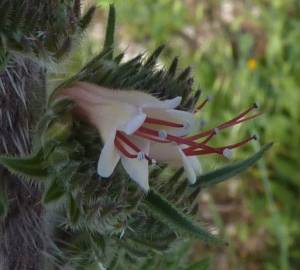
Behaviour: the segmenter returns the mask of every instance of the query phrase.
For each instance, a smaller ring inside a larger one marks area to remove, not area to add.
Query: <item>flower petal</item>
[[[149,173],[148,168],[148,161],[147,159],[139,160],[137,158],[133,159],[127,158],[122,156],[121,159],[122,164],[124,168],[130,177],[146,192],[149,190],[149,182],[148,178]],[[130,141],[136,145],[140,148],[142,152],[148,155],[149,154],[150,142],[148,141],[135,136],[130,136]]]
[[[177,136],[184,136],[191,133],[192,131],[197,130],[198,130],[199,126],[199,125],[195,119],[194,115],[192,113],[176,110],[169,109],[167,110],[160,108],[151,108],[147,107],[143,108],[144,113],[149,117],[154,118],[161,120],[172,122],[184,125],[184,127],[177,128],[164,126],[154,125],[150,125],[156,129],[161,129],[166,130],[169,134]]]
[[[141,127],[145,120],[147,116],[147,115],[143,113],[140,113],[135,116],[134,116],[124,125],[119,128],[119,130],[124,132],[128,135],[130,135],[134,133],[137,129]]]
[[[162,100],[164,101],[157,100],[156,102],[152,102],[146,103],[143,105],[142,104],[142,108],[158,108],[169,109],[173,109],[179,106],[181,102],[182,98],[182,97],[179,96],[172,99]]]
[[[200,162],[198,158],[194,156],[189,156],[191,157],[187,157],[188,161],[191,165],[193,168],[196,175],[197,176],[201,175],[203,171],[202,172],[202,167]]]
[[[130,177],[133,180],[146,192],[150,191],[149,190],[149,186],[148,173],[149,175],[148,168],[148,162],[145,158],[144,160],[133,159],[122,157],[121,161],[123,166]]]
[[[187,157],[179,147],[178,146],[178,150],[181,156],[182,161],[184,169],[185,169],[185,173],[190,183],[193,184],[195,183],[197,178],[193,167],[191,163],[189,161]]]
[[[110,177],[117,164],[120,159],[120,155],[114,144],[115,136],[115,132],[106,142],[100,154],[100,158],[99,158],[97,171],[99,175],[103,177]]]
[[[181,156],[178,150],[178,146],[170,143],[165,143],[163,144],[159,143],[151,142],[150,147],[150,151],[149,155],[154,159],[160,162],[165,162],[173,166],[178,167],[182,166]]]

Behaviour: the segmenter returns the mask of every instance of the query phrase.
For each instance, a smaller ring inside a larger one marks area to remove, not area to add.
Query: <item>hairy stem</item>
[[[43,209],[40,203],[41,193],[39,187],[25,180],[12,175],[0,165],[0,188],[8,195],[9,207],[6,217],[0,217],[0,270],[37,270],[43,268],[43,260],[41,254],[45,249],[45,234],[43,218]],[[7,66],[0,74],[0,154],[23,155],[31,152],[32,130],[38,114],[40,114],[45,104],[45,72],[39,65],[29,60],[15,56]]]

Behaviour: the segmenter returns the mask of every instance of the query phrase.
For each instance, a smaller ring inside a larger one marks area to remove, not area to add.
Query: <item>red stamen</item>
[[[144,123],[159,125],[170,127],[181,128],[185,126],[182,124],[177,123],[169,121],[162,120],[154,118],[147,117]]]
[[[116,138],[114,142],[114,143],[116,147],[122,154],[128,158],[137,158],[137,155],[132,154],[127,151],[120,142],[117,138]]]
[[[117,131],[116,136],[117,139],[119,139],[125,143],[125,144],[138,153],[141,152],[142,152],[140,148],[133,143],[124,135],[121,132]],[[145,158],[149,161],[152,162],[152,160],[149,156],[145,154]],[[123,149],[122,150],[121,152],[124,154],[123,151],[125,150],[127,152],[126,155],[127,153],[126,157],[130,153],[121,145]],[[136,158],[138,156],[136,155],[132,158]],[[116,140],[115,143],[116,145]],[[117,144],[116,146],[118,147]]]
[[[136,131],[134,134],[140,137],[156,142],[161,143],[170,143],[170,141],[166,140],[159,139],[150,135],[145,134],[139,131]]]
[[[215,151],[222,152],[222,154],[225,149],[232,149],[236,148],[241,147],[241,146],[246,144],[253,140],[255,140],[258,138],[254,135],[249,138],[242,141],[238,143],[222,147],[219,147],[213,148]],[[195,156],[200,155],[216,153],[214,151],[198,150],[196,148],[190,147],[183,150],[186,155],[189,156]]]
[[[207,145],[199,143],[194,142],[194,141],[187,138],[178,137],[173,135],[167,134],[166,140],[167,139],[171,141],[171,142],[175,142],[178,144],[188,145],[193,147],[194,148],[200,148],[205,150],[212,151],[216,153],[222,153],[218,151],[215,151],[215,149]],[[147,134],[157,137],[159,137],[159,132],[155,130],[150,129],[145,127],[140,127],[138,131]]]
[[[263,113],[259,113],[249,117],[243,118],[245,115],[252,111],[252,110],[257,108],[257,105],[255,104],[249,108],[245,111],[240,114],[236,117],[216,127],[220,130],[222,130],[236,125],[248,120],[250,120],[257,117],[261,115]],[[188,139],[192,140],[196,140],[201,138],[209,136],[214,132],[214,128],[208,130],[192,136],[188,137]]]

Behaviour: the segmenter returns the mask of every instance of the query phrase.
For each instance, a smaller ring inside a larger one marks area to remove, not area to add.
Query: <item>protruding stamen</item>
[[[257,108],[255,104],[249,108],[248,109],[232,119],[216,127],[220,130],[228,128],[236,125],[241,123],[255,118],[261,115],[263,113],[254,114],[256,115],[250,116],[245,118],[244,116],[248,115],[247,114]],[[209,130],[201,132],[201,133],[188,137],[188,139],[195,140],[205,137],[210,136],[214,129],[209,129]]]
[[[182,124],[177,123],[169,121],[167,121],[159,119],[147,117],[144,123],[152,124],[156,125],[160,125],[169,127],[180,128],[184,127],[184,125]]]
[[[192,146],[183,150],[186,155],[191,156],[195,156],[207,154],[211,154],[216,153],[224,155],[224,150],[226,155],[226,152],[228,152],[226,149],[230,150],[236,148],[237,148],[248,143],[256,138],[255,136],[251,136],[251,137],[240,142],[235,144],[230,145],[223,147],[209,147],[212,149],[206,149],[194,147]]]
[[[213,148],[205,144],[194,142],[193,140],[189,140],[188,138],[179,137],[172,135],[168,134],[166,138],[168,140],[177,144],[187,145],[193,148],[200,149],[198,148],[203,149],[211,152],[218,153],[219,153],[217,149],[216,151],[215,148]],[[159,132],[156,130],[150,129],[145,127],[141,127],[138,131],[152,136],[157,137],[159,136]]]
[[[223,151],[223,156],[227,158],[227,159],[231,159],[232,157],[232,150],[228,148],[225,148]]]

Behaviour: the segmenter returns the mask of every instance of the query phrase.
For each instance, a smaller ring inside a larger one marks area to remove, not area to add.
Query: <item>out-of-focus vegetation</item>
[[[209,126],[230,118],[254,102],[259,102],[265,114],[256,121],[220,134],[215,141],[216,145],[223,140],[235,142],[253,132],[259,134],[261,144],[274,140],[275,145],[267,157],[254,169],[242,177],[243,181],[234,180],[202,194],[199,212],[201,219],[211,224],[215,224],[230,242],[230,247],[212,251],[202,246],[194,246],[193,258],[202,257],[206,254],[211,254],[214,262],[212,269],[268,269],[298,269],[300,262],[300,172],[300,88],[300,3],[296,0],[225,1],[169,0],[115,0],[118,13],[119,36],[123,49],[137,53],[153,49],[162,43],[167,45],[165,56],[165,63],[169,62],[171,56],[178,55],[182,66],[191,65],[197,82],[205,95],[213,95],[214,99],[203,112],[203,117]],[[91,38],[71,61],[70,71],[74,70],[93,55],[95,40],[93,34],[101,32],[102,13],[100,12],[94,21]],[[254,144],[235,151],[235,159],[243,158],[260,145]],[[216,167],[221,161],[215,158],[203,159],[204,168]],[[96,0],[100,4],[106,1]]]

